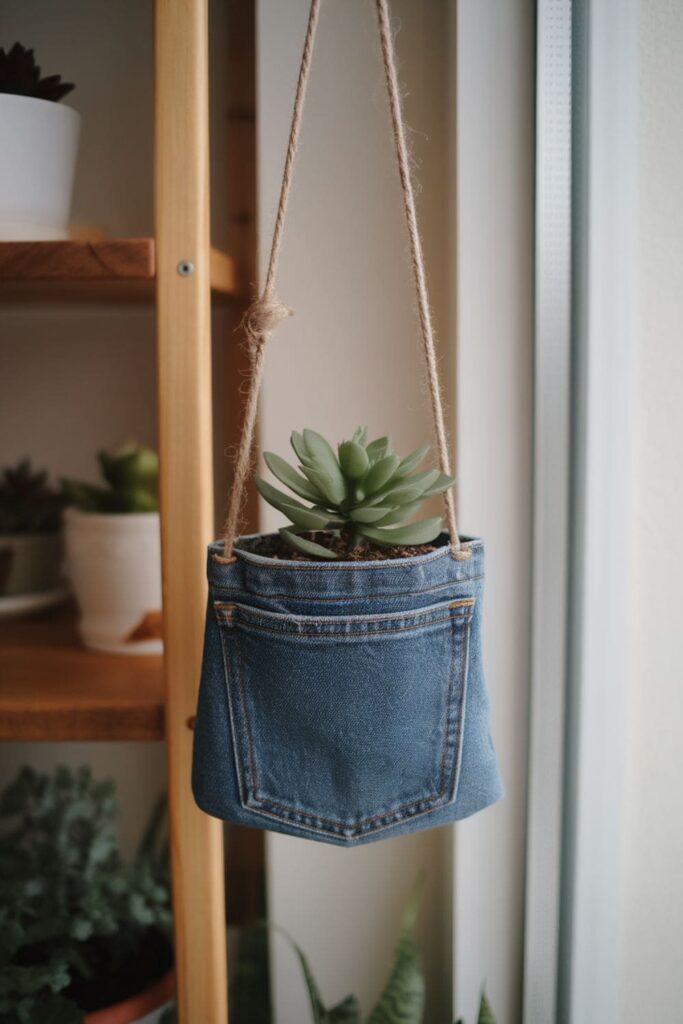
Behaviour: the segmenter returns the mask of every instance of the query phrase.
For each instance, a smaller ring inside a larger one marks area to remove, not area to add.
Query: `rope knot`
[[[273,333],[282,321],[293,315],[293,310],[280,302],[277,298],[264,296],[253,301],[244,315],[242,324],[250,346],[259,347],[264,344],[269,335]]]

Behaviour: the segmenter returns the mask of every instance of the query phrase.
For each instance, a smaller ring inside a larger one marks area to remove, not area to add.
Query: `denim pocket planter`
[[[481,540],[464,539],[463,549],[470,557],[453,559],[446,534],[435,551],[412,558],[372,562],[315,562],[276,560],[235,548],[235,562],[223,565],[213,557],[223,550],[217,542],[208,549],[209,604],[194,746],[193,789],[197,804],[211,815],[234,822],[344,846],[350,846],[452,822],[484,808],[501,797],[502,790],[488,726],[488,704],[481,657],[481,614],[485,556]]]

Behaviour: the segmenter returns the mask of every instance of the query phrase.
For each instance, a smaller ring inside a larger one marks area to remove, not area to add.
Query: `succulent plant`
[[[302,535],[310,532],[329,531],[346,536],[349,550],[370,545],[385,547],[410,546],[431,543],[441,531],[442,521],[440,516],[409,523],[424,500],[448,489],[455,479],[432,468],[415,473],[429,450],[429,445],[424,445],[402,459],[393,452],[390,437],[382,437],[367,443],[367,429],[358,427],[351,439],[339,444],[337,454],[325,438],[311,429],[291,433],[291,445],[299,461],[298,470],[274,453],[264,452],[265,462],[275,477],[295,494],[311,503],[306,505],[259,477],[255,481],[258,491],[267,502],[287,516],[291,525],[280,529],[281,536],[288,546],[314,557],[329,559],[340,558],[340,554]]]
[[[23,47],[18,41],[7,52],[0,47],[0,93],[19,95],[57,102],[74,89],[74,84],[61,81],[61,75],[52,75],[41,79],[41,67],[35,63],[34,50]]]
[[[65,495],[48,484],[46,471],[34,472],[29,459],[24,459],[15,466],[5,468],[0,479],[0,534],[39,533],[58,530],[61,524],[62,511],[66,502]]]
[[[69,479],[63,479],[64,489],[70,500],[83,511],[101,513],[130,513],[156,511],[158,507],[158,456],[153,450],[130,443],[113,452],[99,451],[98,456],[99,465],[107,486],[103,487]]]

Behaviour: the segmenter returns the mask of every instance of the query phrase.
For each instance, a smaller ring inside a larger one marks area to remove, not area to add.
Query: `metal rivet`
[[[177,266],[177,273],[181,276],[185,277],[190,276],[194,272],[195,268],[193,263],[189,260],[181,260]]]

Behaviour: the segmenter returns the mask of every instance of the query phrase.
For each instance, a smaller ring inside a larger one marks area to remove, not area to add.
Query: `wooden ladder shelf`
[[[167,740],[178,1019],[181,1024],[227,1024],[227,969],[222,823],[198,811],[190,791],[192,728],[201,658],[206,597],[205,550],[214,533],[211,350],[211,296],[228,297],[237,291],[233,259],[209,247],[208,0],[155,0],[155,223],[156,238],[94,241],[0,243],[0,302],[156,302],[163,584],[164,658],[115,656],[82,649],[76,639],[74,609],[33,619],[6,621],[0,628],[0,740]]]

